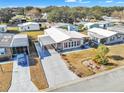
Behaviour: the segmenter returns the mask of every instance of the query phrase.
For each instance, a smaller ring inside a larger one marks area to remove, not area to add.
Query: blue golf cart
[[[24,66],[27,66],[27,58],[26,54],[19,54],[17,55],[18,65]]]

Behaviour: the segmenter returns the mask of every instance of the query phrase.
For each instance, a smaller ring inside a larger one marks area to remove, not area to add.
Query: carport
[[[46,46],[49,45],[57,43],[49,36],[43,36],[39,38],[39,41],[42,46]]]
[[[12,55],[10,56],[15,55],[19,53],[25,53],[29,54],[29,47],[28,36],[25,34],[16,34],[4,33],[0,33],[0,48],[4,48],[10,52],[8,52],[6,54],[10,53],[8,54]]]
[[[39,41],[41,48],[42,53],[41,51],[42,55],[41,53],[42,57],[44,57],[42,56],[49,54],[47,52],[49,51],[46,51],[45,47],[48,46],[46,47],[50,46],[49,47],[54,44],[56,44],[56,42],[49,36],[45,35],[39,38]]]

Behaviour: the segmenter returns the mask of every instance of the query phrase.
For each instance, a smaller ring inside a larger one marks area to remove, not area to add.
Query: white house
[[[7,25],[0,25],[0,32],[6,32],[7,30]]]
[[[54,27],[63,28],[65,28],[69,31],[78,31],[78,27],[72,24],[66,23],[56,23]]]
[[[4,55],[5,53],[5,48],[0,48],[0,55]]]
[[[124,25],[120,24],[118,25],[113,26],[111,27],[106,28],[111,31],[117,32],[124,35]]]
[[[115,43],[122,42],[124,41],[124,35],[120,34],[120,33],[107,30],[99,28],[93,28],[88,30],[88,35],[91,39],[93,41],[98,44],[102,43],[103,44],[111,44]]]
[[[36,30],[40,30],[40,24],[35,22],[29,22],[21,24],[18,25],[19,29],[19,31],[27,31]]]
[[[87,22],[89,23],[85,23],[84,26],[85,28],[90,29],[95,27],[99,27],[99,25],[98,24],[94,22],[95,23]]]
[[[52,27],[52,28],[47,29],[43,32],[45,33],[44,35],[40,35],[38,36],[38,40],[41,46],[53,45],[55,49],[59,50],[63,50],[77,48],[81,47],[84,43],[85,36],[86,38],[87,36],[78,32],[74,31],[68,31],[64,29]]]
[[[107,29],[107,27],[110,27],[114,24],[112,22],[106,21],[100,21],[97,23],[99,26],[99,28]]]

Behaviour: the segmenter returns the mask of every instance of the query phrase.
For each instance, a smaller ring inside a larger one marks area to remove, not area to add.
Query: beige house
[[[74,31],[69,31],[59,28],[54,27],[47,29],[44,31],[44,35],[40,35],[38,36],[38,40],[41,46],[43,46],[52,45],[55,49],[60,50],[64,50],[77,48],[81,47],[84,43],[84,40],[87,36],[78,32]]]

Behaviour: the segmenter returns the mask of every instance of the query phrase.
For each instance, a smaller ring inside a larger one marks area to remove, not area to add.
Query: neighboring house
[[[113,23],[108,21],[101,21],[97,23],[99,26],[99,28],[107,29],[107,27],[109,27],[113,26]]]
[[[68,25],[68,31],[77,31],[78,33],[78,27],[73,25]]]
[[[6,32],[7,30],[7,25],[0,25],[0,32]]]
[[[28,18],[23,15],[15,15],[15,16],[10,19],[12,20],[9,20],[10,23],[15,25],[18,24],[24,23],[28,21],[30,19]]]
[[[78,31],[78,27],[72,24],[66,23],[56,23],[54,27],[56,27],[68,30],[69,31]]]
[[[124,35],[124,25],[120,24],[119,25],[111,26],[113,27],[108,27],[107,29],[112,31],[117,32]]]
[[[88,30],[88,35],[91,39],[93,41],[97,44],[101,44],[99,43],[106,44],[111,44],[115,43],[122,42],[124,41],[124,35],[120,34],[120,33],[107,30],[99,28],[93,28]]]
[[[124,20],[121,20],[117,17],[112,17],[105,16],[101,17],[106,21],[113,22],[122,22],[120,21],[124,22]]]
[[[99,27],[99,25],[95,22],[96,23],[87,22],[89,23],[85,23],[84,26],[85,28],[89,29]]]
[[[7,49],[6,54],[8,54],[15,55],[21,53],[27,53],[28,55],[29,51],[29,47],[28,36],[25,34],[18,34],[14,35],[16,34],[4,33],[0,33],[0,50],[2,48],[1,52],[2,51],[5,49],[6,51]]]
[[[6,52],[5,53],[5,48],[0,48],[0,55],[4,55]]]
[[[26,22],[28,23],[19,24],[18,27],[19,27],[19,31],[29,31],[36,30],[40,30],[40,26],[42,26],[38,23],[34,22]]]
[[[64,29],[52,27],[52,28],[47,29],[44,31],[44,35],[40,35],[38,36],[38,40],[41,46],[53,45],[55,49],[60,50],[64,50],[77,48],[81,47],[84,43],[84,40],[87,36],[78,32],[74,31],[68,31]]]

